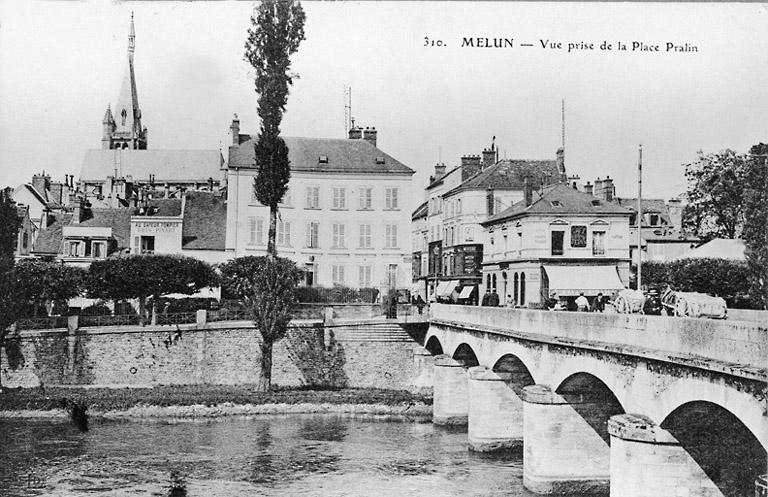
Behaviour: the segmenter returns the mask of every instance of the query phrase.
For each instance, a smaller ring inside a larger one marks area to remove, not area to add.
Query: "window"
[[[345,224],[333,224],[333,243],[332,248],[346,248],[345,231]]]
[[[516,249],[519,253],[522,249],[522,240],[523,234],[522,232],[518,232],[517,235],[516,239],[517,239],[516,245]]]
[[[78,241],[72,241],[68,243],[67,252],[66,256],[73,257],[79,257],[80,255],[80,242]]]
[[[248,218],[249,220],[249,244],[254,245],[264,245],[264,223],[262,218],[252,216]]]
[[[655,226],[659,224],[659,216],[656,214],[651,214],[650,217],[650,224],[651,226]]]
[[[605,231],[593,231],[592,247],[592,251],[595,256],[601,255],[605,255]]]
[[[571,247],[578,248],[585,248],[587,245],[586,237],[587,238],[587,226],[571,226]]]
[[[97,241],[99,242],[93,241],[91,249],[91,256],[94,258],[102,258],[106,257],[106,243],[102,241]]]
[[[551,231],[551,255],[555,256],[558,255],[563,255],[564,231]]]
[[[290,222],[286,221],[279,221],[278,224],[277,235],[277,239],[276,241],[278,246],[291,247],[291,227]]]
[[[318,162],[322,164],[327,164],[328,162],[328,156],[326,155],[320,155],[318,159]]]
[[[29,238],[29,236],[27,232],[24,232],[22,236],[22,249],[25,250],[28,248]]]
[[[387,224],[385,228],[385,248],[397,248],[397,225],[393,224]]]
[[[461,214],[462,210],[462,203],[461,199],[457,199],[456,204],[456,214]]]
[[[345,281],[344,266],[340,265],[332,265],[332,283],[335,285],[344,285]]]
[[[346,193],[344,187],[333,187],[333,209],[346,209]]]
[[[306,209],[319,209],[319,187],[306,187]]]
[[[359,206],[359,210],[372,210],[372,187],[364,187],[360,189]]]
[[[474,237],[474,228],[471,226],[465,226],[464,231],[464,240],[468,242],[473,241]]]
[[[503,235],[503,249],[505,252],[508,251],[508,237],[507,235]]]
[[[155,249],[155,236],[141,236],[140,244],[140,254],[153,254]]]
[[[371,226],[370,224],[360,224],[359,227],[359,248],[372,248]]]
[[[524,306],[526,301],[526,276],[524,272],[523,271],[520,275],[520,297],[519,304],[520,306]]]
[[[371,273],[372,267],[369,265],[363,265],[359,267],[359,288],[367,288],[371,287],[371,280],[372,282]]]
[[[385,189],[385,201],[386,199],[385,208],[388,210],[398,210],[398,188],[391,187]]]
[[[306,243],[307,248],[319,248],[319,222],[310,222],[307,224]]]
[[[494,214],[500,213],[502,210],[502,205],[501,198],[499,197],[495,197],[494,200]]]
[[[455,236],[455,231],[454,227],[451,227],[449,231],[449,236],[450,234],[449,240],[450,240],[449,244],[452,245],[456,244],[455,243],[454,234]]]

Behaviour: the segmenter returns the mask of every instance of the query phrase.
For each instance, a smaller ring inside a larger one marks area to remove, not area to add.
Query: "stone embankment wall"
[[[4,387],[51,385],[126,387],[178,384],[249,384],[258,381],[260,362],[260,337],[251,322],[227,322],[194,325],[65,329],[22,332],[0,353],[0,375]],[[295,325],[286,338],[278,342],[273,349],[272,384],[286,386],[333,386],[402,389],[416,391],[431,387],[428,358],[420,345],[396,324],[385,322],[337,328],[338,339],[319,323],[303,322]]]

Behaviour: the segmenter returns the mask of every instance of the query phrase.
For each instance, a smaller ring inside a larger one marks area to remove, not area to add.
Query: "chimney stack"
[[[482,168],[484,169],[494,164],[495,164],[497,156],[497,150],[485,148],[482,152]]]
[[[239,145],[240,123],[238,116],[235,113],[230,128],[232,136],[232,145]]]
[[[349,130],[348,134],[348,138],[352,140],[357,140],[362,139],[363,133],[361,128],[354,126]]]
[[[83,197],[79,197],[75,200],[72,221],[73,224],[79,224],[83,221],[85,217],[86,203],[85,199]]]
[[[603,182],[599,177],[595,180],[594,184],[593,193],[594,196],[599,198],[603,198]]]
[[[533,192],[529,177],[526,176],[523,183],[524,197],[526,208],[532,204],[532,200]]]
[[[446,171],[446,167],[444,163],[439,163],[435,165],[435,173],[433,178],[433,182],[438,180],[444,176]]]
[[[482,170],[482,164],[480,156],[476,155],[466,155],[461,157],[461,178],[462,182],[465,181],[470,177],[474,175]]]
[[[558,171],[562,177],[566,177],[566,171],[564,161],[564,148],[558,148],[556,152],[556,159]]]
[[[593,185],[588,181],[584,186],[584,192],[590,195],[593,195]]]
[[[614,195],[614,189],[613,180],[608,175],[603,182],[603,197],[605,201],[612,202]]]
[[[49,189],[50,185],[50,176],[45,174],[44,170],[42,174],[37,174],[33,175],[32,181],[32,185],[39,194],[45,198],[45,192]]]
[[[493,189],[489,188],[486,193],[487,209],[487,215],[492,217],[495,213],[494,211],[495,203],[495,193]]]
[[[363,135],[363,139],[375,147],[377,146],[377,131],[374,126],[370,128],[366,127]]]

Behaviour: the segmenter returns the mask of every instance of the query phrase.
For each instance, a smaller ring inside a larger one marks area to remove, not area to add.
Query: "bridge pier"
[[[507,372],[495,372],[483,366],[477,366],[469,369],[468,389],[469,398],[468,415],[468,441],[471,449],[480,452],[487,452],[522,447],[523,439],[523,410],[522,401],[508,383],[513,377],[513,373]]]
[[[579,399],[567,400],[544,385],[533,385],[523,388],[524,448],[524,459],[523,484],[529,491],[542,494],[608,495],[610,474],[609,463],[610,452],[607,444],[574,407],[580,403],[579,409],[594,409],[593,402],[587,394]]]
[[[435,359],[433,379],[434,383],[433,392],[433,423],[440,425],[466,425],[468,420],[468,393],[467,370],[463,363],[455,360],[446,355],[438,355]]]
[[[661,497],[675,497],[680,495],[701,496],[722,496],[721,492],[688,453],[670,433],[656,425],[651,419],[641,415],[624,414],[611,417],[607,425],[611,438],[611,452],[610,467],[611,479],[610,496],[615,497],[638,497],[651,495]]]

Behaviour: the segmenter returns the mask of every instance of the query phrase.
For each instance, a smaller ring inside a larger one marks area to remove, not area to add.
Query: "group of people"
[[[606,305],[610,299],[599,292],[592,302],[587,298],[583,291],[571,302],[565,299],[558,298],[557,293],[552,292],[546,302],[547,309],[557,311],[574,310],[578,312],[604,312]]]

